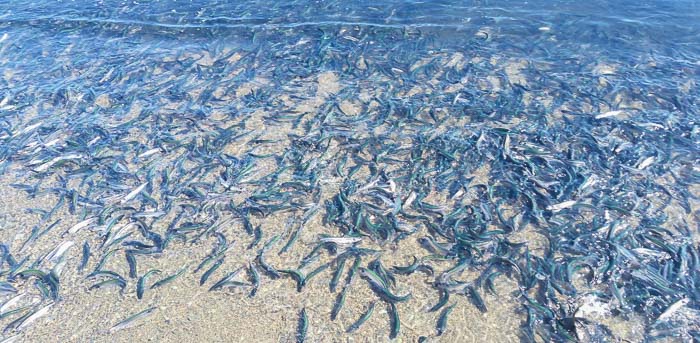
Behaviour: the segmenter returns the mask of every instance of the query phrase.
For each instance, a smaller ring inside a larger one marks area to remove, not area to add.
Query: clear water
[[[0,2],[0,239],[4,246],[1,265],[3,338],[30,341],[102,341],[203,339],[223,342],[238,333],[240,340],[283,341],[301,340],[327,341],[399,339],[521,341],[699,340],[700,334],[700,237],[698,233],[700,12],[698,1],[371,1],[218,1],[13,1]],[[357,332],[345,332],[373,302],[378,309]],[[240,267],[241,273],[224,291],[209,288]],[[336,319],[330,317],[345,288],[349,300]],[[357,255],[362,257],[356,278],[345,278]],[[444,292],[452,294],[446,305],[430,312]],[[337,269],[343,272],[336,289],[327,289]],[[351,243],[328,244],[328,236],[355,240]],[[395,285],[378,285],[389,282],[379,264],[398,280]],[[300,270],[307,281],[276,270]],[[308,330],[300,322],[302,307],[309,316]],[[416,257],[418,272],[402,272]],[[146,284],[145,297],[137,296],[140,279]],[[212,264],[197,268],[210,255]],[[230,250],[216,250],[235,241]]]

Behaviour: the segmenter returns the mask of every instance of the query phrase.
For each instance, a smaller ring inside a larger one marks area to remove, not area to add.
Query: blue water
[[[342,27],[361,29],[371,43],[363,46],[370,54],[399,49],[417,59],[438,50],[464,52],[475,47],[498,55],[551,64],[553,72],[581,74],[580,67],[596,61],[621,64],[627,81],[637,85],[667,90],[676,86],[668,77],[680,74],[692,79],[697,76],[700,6],[696,1],[597,1],[575,2],[545,1],[526,2],[514,1],[374,1],[370,3],[346,1],[294,1],[286,2],[246,1],[242,2],[192,1],[38,1],[6,1],[0,4],[0,26],[14,44],[6,48],[7,66],[23,68],[39,80],[47,76],[42,70],[57,64],[53,57],[68,44],[77,43],[73,63],[82,63],[103,57],[117,60],[158,55],[158,49],[183,49],[190,45],[218,49],[228,44],[253,49],[273,49],[296,36],[317,40]],[[484,27],[490,27],[497,36],[482,43],[474,34]],[[285,47],[292,54],[306,52],[307,46]],[[639,66],[652,61],[656,67],[639,70]],[[352,51],[351,46],[340,46],[340,50]],[[427,39],[414,39],[424,33]],[[394,35],[403,32],[404,39]],[[264,35],[264,41],[254,41]]]
[[[517,281],[516,297],[522,306],[522,339],[601,341],[618,336],[575,316],[585,294],[614,309],[608,315],[627,322],[641,318],[644,340],[673,337],[689,340],[700,338],[700,273],[697,194],[700,135],[700,2],[694,1],[149,1],[10,1],[0,2],[0,172],[17,196],[56,195],[57,203],[34,204],[24,212],[40,216],[27,227],[3,231],[2,297],[25,291],[43,295],[32,311],[61,305],[60,292],[49,286],[65,267],[45,256],[66,237],[93,245],[91,266],[109,251],[103,245],[135,250],[142,260],[161,254],[178,242],[199,243],[198,238],[238,240],[261,251],[257,258],[238,262],[247,267],[259,263],[268,241],[284,257],[288,246],[308,254],[312,247],[295,243],[298,235],[311,242],[302,229],[313,216],[323,217],[324,235],[362,238],[372,252],[349,249],[370,269],[370,257],[395,254],[406,240],[422,243],[431,287],[463,296],[484,312],[474,291],[485,292],[481,279],[466,281],[431,272],[436,256],[460,268]],[[82,228],[90,236],[54,235],[60,219],[72,224],[99,216],[101,226]],[[549,240],[538,256],[512,234],[528,227]],[[31,285],[21,273],[23,257],[47,274]],[[111,219],[133,230],[125,241],[102,226]],[[264,219],[276,213],[290,214],[289,228],[269,227]],[[143,272],[119,255],[122,270],[129,270],[129,288]],[[412,341],[435,334],[431,322],[429,332],[386,332]],[[4,318],[7,332],[20,335],[32,328]],[[591,269],[581,289],[566,272]],[[289,267],[311,272],[313,262],[295,260]],[[241,224],[232,232],[217,227],[224,218]],[[372,285],[378,300],[385,300],[370,277],[363,273],[362,286]],[[327,262],[330,269],[338,267],[336,251],[329,249]],[[267,270],[262,286],[281,277]],[[241,140],[239,151],[228,145]],[[475,175],[486,169],[484,181]],[[288,171],[289,181],[277,178]]]

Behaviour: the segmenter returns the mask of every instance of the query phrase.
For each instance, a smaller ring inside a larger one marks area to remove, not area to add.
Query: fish
[[[190,266],[185,266],[179,270],[175,273],[158,281],[151,285],[150,289],[155,289],[159,287],[161,287],[173,281],[183,274],[189,267]]]
[[[162,151],[161,150],[160,148],[153,148],[142,153],[137,156],[139,158],[144,158],[158,153]]]
[[[96,223],[97,219],[96,217],[92,217],[87,219],[86,219],[76,224],[67,230],[68,235],[69,234],[74,234],[83,229],[95,223]]]
[[[430,312],[434,312],[446,305],[449,300],[449,296],[450,294],[447,290],[443,289],[440,289],[440,296],[438,302],[427,311]]]
[[[222,287],[235,286],[240,286],[242,285],[233,281],[232,280],[244,269],[241,267],[228,274],[209,288],[209,291],[213,291],[216,290],[224,288]]]
[[[369,319],[372,315],[373,314],[376,303],[377,302],[372,302],[367,308],[365,312],[346,330],[347,333],[351,333],[355,331],[360,328],[361,325]]]
[[[135,314],[130,316],[116,324],[109,329],[109,333],[113,334],[121,330],[129,328],[138,325],[142,324],[142,320],[148,317],[154,313],[159,307],[154,306],[146,309]]]
[[[120,204],[124,204],[127,203],[135,198],[138,194],[142,192],[148,184],[148,182],[145,182],[140,185],[134,189],[120,200]]]
[[[646,158],[645,159],[640,161],[636,168],[640,170],[643,170],[653,164],[655,160],[655,156],[651,156]]]
[[[331,243],[342,246],[350,245],[358,243],[362,241],[362,237],[322,237],[318,240],[323,243]]]
[[[337,286],[345,266],[346,258],[342,257],[339,257],[336,261],[336,271],[335,271],[331,280],[329,284],[329,288],[331,292],[335,292]]]
[[[507,133],[504,140],[503,154],[507,157],[511,155],[511,146],[510,148],[511,141],[509,133],[508,135]]]
[[[45,259],[55,263],[64,255],[66,251],[72,247],[75,243],[71,241],[65,241],[60,244],[53,250],[47,255]]]
[[[44,172],[46,171],[54,165],[60,162],[65,161],[79,159],[83,158],[83,156],[79,154],[67,154],[69,155],[60,156],[56,157],[51,160],[44,163],[40,165],[37,168],[33,169],[37,172]]]
[[[624,114],[625,112],[621,110],[612,110],[614,111],[610,111],[599,114],[595,116],[595,119],[600,119],[614,117]]]
[[[78,265],[78,270],[81,271],[86,267],[88,262],[91,255],[90,251],[90,247],[89,242],[85,241],[82,248],[82,253],[81,262],[79,266]]]
[[[661,322],[669,319],[670,318],[677,312],[682,308],[687,305],[690,301],[688,298],[683,298],[679,300],[670,305],[666,310],[657,317],[656,322]]]
[[[562,202],[557,204],[548,206],[546,209],[550,211],[557,212],[574,206],[579,203],[578,202],[573,200],[569,200],[569,201]]]
[[[161,272],[160,270],[156,269],[152,269],[147,272],[138,279],[137,284],[137,297],[138,299],[142,299],[146,288],[146,282],[147,278],[151,275],[160,274]]]
[[[199,282],[200,286],[204,284],[206,282],[210,275],[214,273],[223,263],[224,260],[225,259],[221,258],[216,262],[204,273],[202,275]]]
[[[346,285],[336,297],[330,316],[331,321],[335,321],[345,303],[346,295],[347,297],[348,286]]]
[[[31,314],[24,318],[19,323],[16,328],[17,331],[21,331],[28,326],[38,319],[46,315],[54,304],[55,303],[49,303],[49,304],[40,308],[35,309],[34,311],[30,312]]]
[[[0,306],[0,314],[7,312],[10,308],[17,304],[21,299],[25,297],[25,293],[20,293],[6,301],[1,305]]]
[[[446,330],[447,322],[449,314],[451,313],[456,305],[457,304],[454,304],[449,306],[444,309],[443,310],[439,317],[437,325],[437,336],[441,336]]]
[[[299,318],[298,327],[297,325],[296,342],[298,343],[302,343],[306,341],[306,339],[308,328],[308,317],[306,312],[306,308],[303,308],[300,313]]]
[[[398,311],[395,304],[393,303],[389,303],[389,308],[388,312],[390,316],[391,321],[390,326],[390,334],[388,338],[393,339],[397,337],[400,331],[400,320],[399,316]]]
[[[251,282],[253,286],[253,288],[249,294],[249,297],[254,297],[256,294],[260,286],[260,277],[256,267],[255,267],[254,263],[250,262],[249,264],[249,268],[248,270],[251,277]]]
[[[45,123],[41,121],[38,122],[33,124],[32,124],[19,131],[12,135],[12,138],[18,137],[19,136],[30,132],[38,128]]]
[[[386,281],[381,278],[377,273],[365,268],[360,268],[360,272],[363,277],[367,279],[372,286],[372,288],[377,294],[391,303],[407,301],[411,298],[411,293],[401,296],[396,295],[391,292],[388,288],[389,287]]]

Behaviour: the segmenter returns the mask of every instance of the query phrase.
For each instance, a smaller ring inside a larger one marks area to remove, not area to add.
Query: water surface
[[[391,341],[642,341],[699,339],[700,271],[698,220],[700,6],[696,1],[536,2],[495,1],[319,2],[112,1],[10,2],[0,3],[0,240],[3,244],[0,279],[2,337],[11,341]]]

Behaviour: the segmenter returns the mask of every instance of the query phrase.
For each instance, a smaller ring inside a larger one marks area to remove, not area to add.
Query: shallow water
[[[419,1],[403,2],[289,2],[115,1],[23,2],[0,3],[0,129],[0,322],[3,340],[33,342],[196,341],[443,341],[447,342],[614,341],[689,341],[700,339],[699,137],[700,5],[695,1],[610,2]],[[352,333],[348,329],[372,306],[373,314]]]

